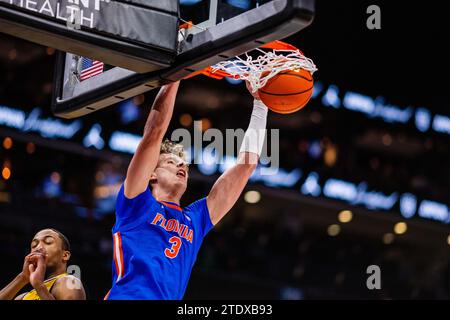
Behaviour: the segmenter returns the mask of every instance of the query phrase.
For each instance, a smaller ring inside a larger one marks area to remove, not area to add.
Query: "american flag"
[[[99,74],[103,73],[104,65],[104,63],[100,61],[94,60],[92,60],[88,58],[82,57],[81,66],[80,81],[83,81],[88,79]]]

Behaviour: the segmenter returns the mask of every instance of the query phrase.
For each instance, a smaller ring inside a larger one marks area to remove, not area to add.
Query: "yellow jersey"
[[[57,280],[62,277],[68,275],[67,273],[64,273],[48,279],[44,281],[44,284],[49,292],[51,291],[51,289]],[[33,289],[25,294],[22,300],[41,300],[41,299],[35,289]]]

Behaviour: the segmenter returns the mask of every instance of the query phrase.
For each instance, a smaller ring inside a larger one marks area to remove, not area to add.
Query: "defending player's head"
[[[67,273],[67,264],[71,255],[69,242],[65,236],[56,229],[46,228],[36,233],[33,238],[30,245],[30,253],[25,257],[21,272],[4,288],[0,292],[0,300],[86,300],[86,295],[81,280]],[[33,289],[17,296],[18,292],[27,285],[31,285]]]
[[[46,276],[56,273],[65,271],[71,255],[70,250],[70,245],[68,240],[62,233],[55,229],[49,228],[47,229],[43,229],[36,233],[31,242],[31,252],[42,252],[45,256],[46,272]]]
[[[185,152],[182,145],[170,141],[166,139],[163,143],[162,141],[160,153],[157,165],[151,176],[150,183],[153,190],[157,189],[162,190],[170,194],[175,194],[181,196],[185,191],[187,187],[188,175],[189,170]]]

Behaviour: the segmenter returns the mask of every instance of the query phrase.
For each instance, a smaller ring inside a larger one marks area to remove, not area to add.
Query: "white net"
[[[279,73],[286,70],[296,70],[303,69],[309,71],[312,75],[317,69],[313,61],[305,56],[298,50],[279,50],[273,49],[267,52],[259,48],[254,50],[261,54],[256,58],[254,58],[246,52],[245,55],[245,60],[239,56],[232,60],[220,62],[212,67],[212,72],[216,72],[218,69],[224,71],[236,78],[248,81],[250,84],[253,92],[255,92],[266,85],[267,81],[274,76]]]

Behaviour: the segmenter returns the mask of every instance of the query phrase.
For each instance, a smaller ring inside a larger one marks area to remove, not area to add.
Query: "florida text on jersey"
[[[125,198],[123,184],[117,197],[116,210],[116,222],[113,228],[113,286],[104,299],[111,300],[115,299],[130,300],[138,299],[143,300],[151,299],[178,300],[182,299],[187,286],[191,271],[204,237],[213,226],[210,217],[206,202],[206,197],[196,201],[183,209],[173,202],[159,202],[153,197],[150,188],[133,199]]]

